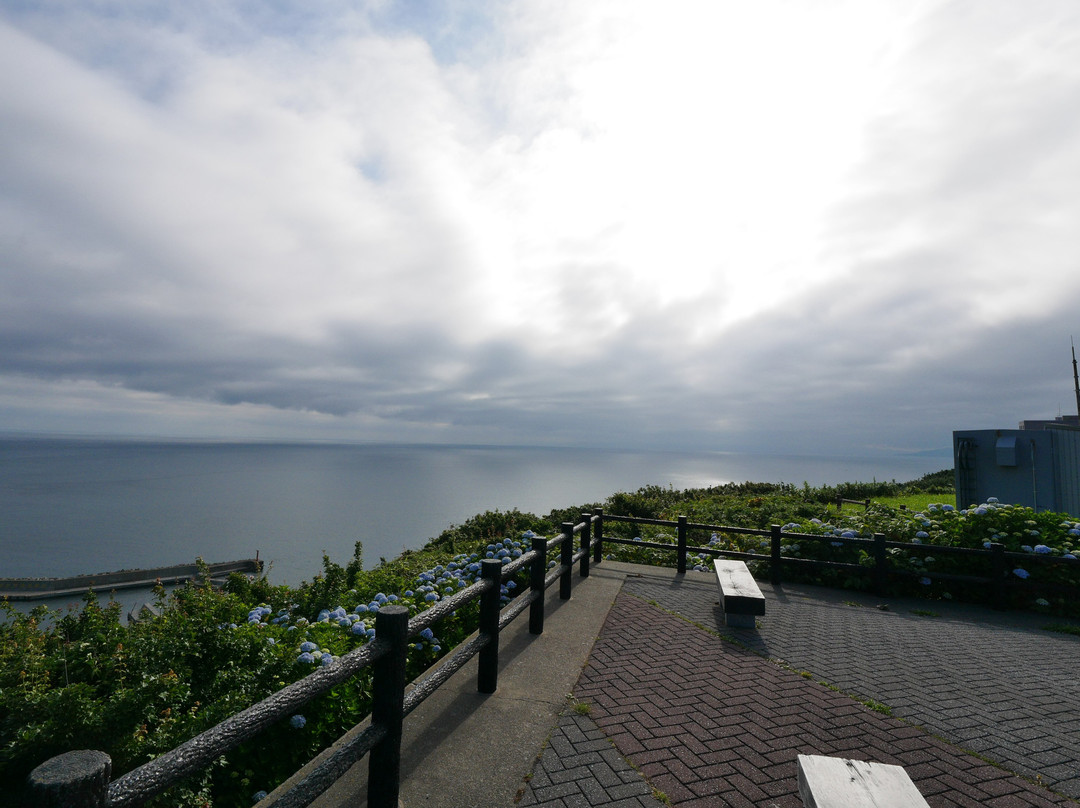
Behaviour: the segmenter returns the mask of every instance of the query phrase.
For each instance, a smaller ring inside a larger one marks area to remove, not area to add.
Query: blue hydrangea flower
[[[1034,552],[1040,554],[1048,554],[1052,552],[1051,548],[1047,545],[1039,544],[1034,547]]]
[[[314,643],[309,641],[306,641],[300,645],[300,652],[312,652],[318,650],[318,646]]]
[[[434,602],[438,600],[438,596],[435,592],[430,592],[425,595],[425,602]]]
[[[352,625],[351,632],[355,635],[365,635],[367,630],[367,629],[364,623],[359,621]]]
[[[431,640],[435,637],[431,628],[425,628],[420,632],[420,636],[427,640]]]
[[[924,576],[919,579],[919,582],[921,585],[928,586],[931,584],[931,579]]]
[[[321,657],[321,665],[325,667],[330,665],[333,661],[333,656],[329,653],[323,653]]]
[[[303,652],[298,656],[297,661],[299,663],[314,664],[315,660],[312,654],[308,652]]]
[[[256,803],[266,798],[268,794],[265,790],[261,790],[256,792],[252,795],[252,799],[254,803]]]
[[[923,531],[919,531],[915,534],[917,538],[922,539],[926,539],[929,538],[929,534],[927,532]]]
[[[1017,568],[1013,570],[1013,574],[1022,579],[1026,579],[1029,577],[1029,573],[1025,570],[1021,568]]]
[[[290,725],[295,729],[302,729],[306,724],[306,718],[301,714],[294,714],[290,719]]]

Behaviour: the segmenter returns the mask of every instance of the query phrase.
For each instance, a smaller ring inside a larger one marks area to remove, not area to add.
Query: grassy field
[[[956,505],[954,494],[937,494],[916,494],[892,497],[880,497],[872,498],[873,502],[895,508],[905,507],[909,510],[919,512],[925,510],[930,503]],[[863,506],[851,505],[844,505],[844,512],[860,508]]]

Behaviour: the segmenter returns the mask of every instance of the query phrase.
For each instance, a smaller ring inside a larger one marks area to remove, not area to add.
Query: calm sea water
[[[544,515],[555,508],[601,502],[610,494],[652,484],[687,488],[744,480],[822,484],[859,480],[909,480],[950,465],[947,458],[823,458],[530,448],[365,445],[148,443],[61,440],[0,440],[0,576],[59,576],[191,562],[198,556],[216,562],[258,556],[269,563],[272,581],[296,584],[319,572],[323,552],[342,564],[350,558],[355,541],[362,540],[367,567],[424,543],[448,527],[482,511],[518,509]]]

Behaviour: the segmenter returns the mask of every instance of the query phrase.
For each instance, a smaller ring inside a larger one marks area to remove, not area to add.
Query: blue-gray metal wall
[[[1020,430],[1016,429],[955,431],[953,435],[954,469],[958,508],[986,502],[989,497],[996,497],[1003,503],[1025,505],[1040,511],[1048,510],[1080,515],[1080,431],[1053,427],[1040,430]]]

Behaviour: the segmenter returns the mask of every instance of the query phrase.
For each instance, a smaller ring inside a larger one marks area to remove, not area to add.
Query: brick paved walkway
[[[1074,708],[1076,639],[1032,630],[1033,623],[1010,628],[1007,617],[987,625],[957,617],[916,617],[902,604],[880,612],[873,601],[847,593],[775,591],[763,586],[771,603],[757,630],[729,630],[720,625],[714,586],[705,576],[679,578],[661,573],[627,580],[612,609],[574,692],[577,699],[590,705],[589,716],[565,713],[538,763],[520,804],[528,806],[607,806],[657,808],[654,786],[676,806],[753,806],[798,808],[796,754],[828,754],[903,765],[931,806],[1073,806],[1072,801],[980,759],[910,723],[874,711],[819,680],[907,712],[938,733],[969,731],[969,738],[987,738],[984,754],[997,761],[1013,755],[1025,764],[1012,770],[1049,772],[1060,788],[1078,783],[1075,756],[1064,762],[1048,753],[1040,764],[1037,749],[1069,756],[1079,727]],[[1054,692],[1052,705],[1040,698],[1027,707],[1026,694]],[[718,633],[738,638],[744,645],[722,640]],[[764,658],[761,653],[787,661],[784,665]],[[1031,660],[1055,660],[1041,667]],[[933,651],[942,644],[953,653]]]
[[[559,807],[584,806],[608,808],[662,808],[662,803],[653,796],[652,789],[638,771],[631,766],[590,716],[577,714],[571,710],[562,716],[532,774],[527,792],[518,805]]]
[[[982,607],[905,599],[886,602],[872,596],[818,587],[773,587],[761,584],[770,603],[757,631],[727,629],[715,604],[716,586],[709,576],[689,574],[683,582],[673,576],[628,578],[624,589],[747,644],[755,650],[858,697],[889,705],[893,714],[1006,766],[1074,798],[1080,798],[1080,643],[1076,637],[1042,630],[1048,618],[1017,612],[995,612]],[[916,614],[931,611],[939,616]]]

